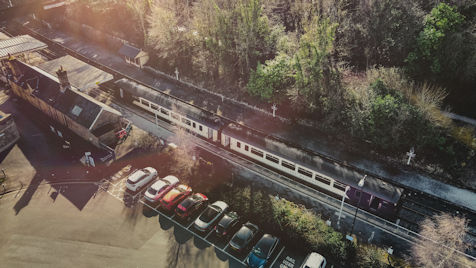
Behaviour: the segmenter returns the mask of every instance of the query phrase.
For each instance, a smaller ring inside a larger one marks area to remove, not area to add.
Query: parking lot
[[[196,217],[185,221],[177,219],[175,213],[167,213],[161,210],[158,204],[152,204],[144,199],[143,195],[149,186],[153,184],[154,180],[149,183],[136,192],[130,192],[126,187],[126,182],[128,175],[133,173],[136,169],[129,165],[127,165],[108,179],[102,179],[98,184],[100,191],[106,192],[120,201],[123,202],[126,207],[138,209],[136,206],[141,206],[144,215],[153,216],[159,216],[162,221],[166,221],[173,226],[180,228],[201,240],[209,246],[214,247],[218,258],[223,260],[232,259],[246,268],[245,260],[251,250],[251,248],[242,252],[238,252],[229,247],[229,241],[216,236],[213,228],[206,233],[202,233],[195,229],[193,225]],[[305,257],[305,253],[296,251],[283,245],[283,243],[279,243],[277,248],[268,261],[267,267],[280,268],[289,268],[300,267]],[[262,236],[264,232],[260,231],[258,237]],[[234,206],[229,204],[232,211]],[[210,200],[212,202],[217,200]]]

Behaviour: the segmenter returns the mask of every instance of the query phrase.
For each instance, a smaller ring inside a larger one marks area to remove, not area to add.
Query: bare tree
[[[198,165],[198,159],[196,150],[196,146],[192,138],[185,129],[179,128],[175,133],[171,141],[177,145],[177,148],[171,153],[173,164],[171,168],[171,173],[175,174],[181,178],[181,179],[185,179],[192,175]]]
[[[464,242],[464,238],[467,230],[467,221],[465,218],[444,213],[424,220],[421,224],[421,230],[420,234],[431,241],[425,240],[421,241],[413,246],[412,251],[412,260],[420,267],[449,267],[466,267],[467,260],[459,254],[455,254],[459,251],[464,252],[467,247]]]

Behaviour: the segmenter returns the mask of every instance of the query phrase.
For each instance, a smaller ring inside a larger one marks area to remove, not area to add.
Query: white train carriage
[[[124,99],[130,99],[133,104],[153,114],[159,118],[166,120],[178,126],[186,129],[202,137],[218,143],[219,137],[218,133],[221,126],[219,118],[199,118],[202,111],[189,105],[185,107],[179,107],[183,105],[170,97],[160,92],[155,91],[149,88],[128,80],[122,79],[115,82],[119,87],[120,93],[120,97]],[[193,114],[193,117],[188,114]],[[194,115],[194,110],[196,110]]]
[[[235,126],[231,125],[221,131],[221,144],[225,147],[265,164],[273,168],[300,179],[318,187],[334,193],[340,196],[344,195],[346,190],[346,185],[324,174],[314,171],[308,166],[302,163],[298,163],[283,156],[275,152],[272,153],[262,148],[266,147],[258,141],[252,142],[253,138],[249,135],[245,138],[238,138],[237,130],[232,130]]]
[[[366,181],[362,189],[358,185],[359,180],[363,177],[362,173],[350,169],[337,163],[332,163],[328,161],[324,161],[318,156],[313,157],[302,151],[294,151],[294,153],[289,150],[283,149],[286,145],[277,141],[273,142],[267,139],[233,124],[231,124],[222,130],[221,135],[221,145],[282,172],[292,176],[326,191],[341,196],[345,196],[352,200],[354,196],[349,196],[349,191],[364,191],[372,197],[377,197],[383,203],[388,202],[396,205],[403,190],[371,176],[366,176]],[[294,159],[302,159],[300,160],[290,160],[290,156],[294,154]],[[278,146],[284,146],[280,151],[277,150]],[[283,151],[287,151],[285,156]]]

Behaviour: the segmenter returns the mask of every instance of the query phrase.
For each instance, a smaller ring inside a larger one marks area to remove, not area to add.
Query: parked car
[[[141,169],[134,172],[130,175],[129,175],[127,179],[126,184],[127,189],[128,189],[135,192],[136,191],[151,181],[151,180],[157,176],[157,170],[151,167],[147,167],[142,169]]]
[[[195,215],[198,212],[208,204],[208,198],[204,195],[200,193],[196,193],[184,200],[176,207],[175,212],[177,216],[181,219],[188,219]]]
[[[149,188],[145,193],[145,199],[150,202],[157,202],[168,192],[179,183],[179,179],[176,177],[170,175],[158,180],[153,184],[149,187]]]
[[[202,232],[206,232],[206,231],[211,229],[216,222],[220,219],[227,210],[228,206],[225,202],[221,201],[216,201],[205,209],[195,221],[194,225],[196,229]]]
[[[169,211],[173,211],[174,208],[183,200],[190,195],[191,195],[192,191],[191,187],[190,187],[186,185],[182,184],[177,186],[171,190],[166,194],[164,196],[160,201],[160,205],[163,210]]]
[[[305,259],[302,265],[301,264],[301,268],[325,268],[326,264],[326,260],[323,256],[318,253],[314,252],[311,252]]]
[[[219,237],[229,238],[239,227],[239,218],[237,213],[235,212],[231,212],[226,214],[225,214],[221,220],[218,223],[215,228],[216,235]]]
[[[276,237],[269,234],[265,234],[258,242],[253,248],[248,256],[245,261],[248,266],[254,268],[258,268],[264,267],[271,256],[276,249],[280,239]]]
[[[239,231],[233,236],[229,243],[229,246],[233,249],[239,251],[241,251],[249,247],[251,242],[255,239],[257,234],[259,230],[258,226],[249,222],[243,224]]]

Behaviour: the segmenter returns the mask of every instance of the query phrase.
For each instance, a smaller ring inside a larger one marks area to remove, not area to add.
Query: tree
[[[440,3],[437,7],[433,8],[430,13],[425,18],[424,27],[417,39],[417,45],[414,51],[410,52],[406,60],[408,64],[408,71],[413,75],[418,76],[429,76],[434,77],[445,71],[452,71],[447,68],[448,66],[442,65],[446,60],[440,56],[442,56],[442,46],[446,39],[458,30],[458,28],[463,22],[465,18],[464,16],[457,12],[455,8],[444,3]]]
[[[292,73],[291,58],[283,53],[275,57],[274,59],[266,61],[265,65],[258,64],[256,71],[252,71],[247,87],[248,91],[251,95],[259,96],[262,100],[271,101],[278,101],[283,95],[279,93],[284,93],[293,82],[291,78]]]
[[[180,65],[182,72],[191,72],[193,69],[192,62],[193,52],[195,47],[193,41],[193,30],[190,29],[190,22],[187,16],[190,7],[180,1],[170,0],[158,0],[153,6],[150,14],[147,19],[149,24],[148,33],[149,46],[153,48],[157,56],[169,71],[173,70]]]
[[[129,7],[138,23],[139,30],[141,31],[143,36],[144,44],[147,44],[147,36],[148,38],[146,21],[147,19],[147,15],[152,5],[152,0],[128,0],[127,2],[127,6]]]
[[[448,214],[440,214],[424,220],[421,224],[421,228],[420,235],[428,239],[423,239],[412,247],[412,260],[418,265],[424,267],[467,267],[461,263],[465,261],[457,255],[456,251],[464,252],[467,247],[465,244],[464,240],[467,230],[467,221],[465,218]]]
[[[410,49],[414,46],[416,36],[422,27],[423,12],[418,5],[416,1],[410,0],[392,1],[394,0],[370,0],[368,1],[358,1],[353,12],[347,16],[351,18],[351,22],[343,21],[339,26],[337,44],[340,55],[344,59],[351,60],[352,64],[360,68],[368,68],[374,65],[386,66],[401,65],[408,54]]]
[[[173,162],[171,172],[176,175],[180,178],[185,180],[194,174],[199,164],[197,151],[195,143],[190,135],[186,130],[182,128],[178,128],[171,140],[171,141],[178,146],[171,152]]]
[[[294,54],[293,71],[294,84],[288,91],[288,97],[297,109],[307,109],[310,111],[314,111],[319,108],[320,113],[327,113],[339,98],[339,75],[338,70],[332,61],[331,56],[337,24],[329,22],[331,20],[314,16],[306,25],[304,28],[305,33],[301,37],[299,41],[299,50]]]

